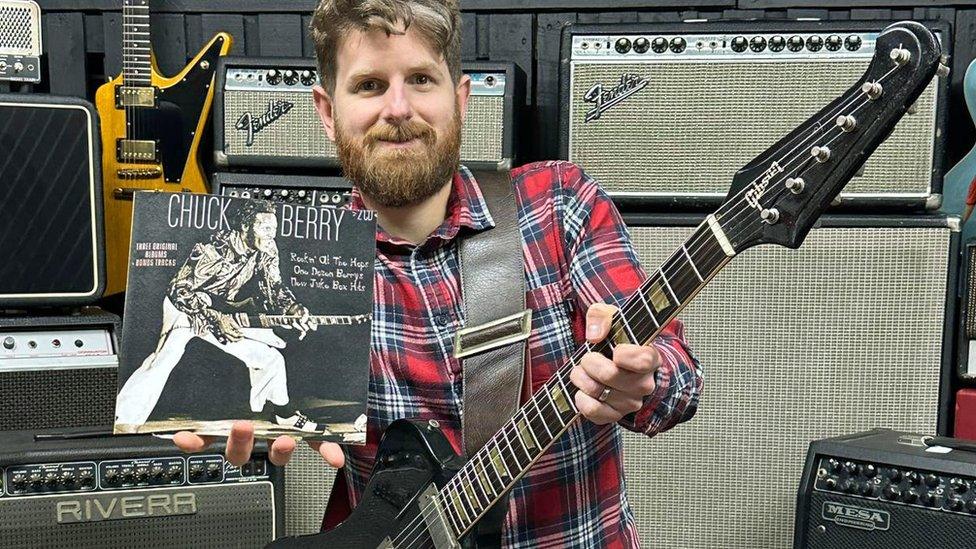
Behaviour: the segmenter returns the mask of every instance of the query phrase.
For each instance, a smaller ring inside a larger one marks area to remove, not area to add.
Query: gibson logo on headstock
[[[642,89],[648,85],[648,81],[636,73],[623,73],[620,77],[619,84],[605,90],[602,83],[596,83],[583,95],[583,102],[593,103],[594,107],[585,114],[584,123],[600,118],[602,114]]]
[[[238,119],[235,124],[235,128],[241,131],[245,131],[247,136],[245,145],[249,147],[253,145],[254,135],[290,111],[293,106],[291,102],[279,99],[273,99],[269,101],[267,112],[256,118],[249,112],[244,112]]]
[[[757,209],[761,212],[764,208],[759,202],[765,193],[770,180],[776,175],[785,171],[775,160],[759,180],[753,183],[752,188],[747,191],[745,195],[745,199],[749,205]]]

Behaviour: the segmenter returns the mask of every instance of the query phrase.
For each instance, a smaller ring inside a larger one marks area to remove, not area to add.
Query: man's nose
[[[381,116],[388,124],[395,125],[411,118],[413,113],[407,88],[404,82],[391,83],[385,94],[385,103]]]

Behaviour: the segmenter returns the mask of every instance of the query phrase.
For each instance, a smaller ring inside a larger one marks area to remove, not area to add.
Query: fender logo
[[[278,99],[273,99],[269,101],[267,111],[255,119],[250,112],[244,112],[238,119],[235,124],[235,129],[246,132],[246,146],[253,146],[254,135],[280,118],[292,109],[293,104],[287,101]]]
[[[600,118],[603,113],[639,91],[648,85],[648,81],[636,73],[623,73],[620,77],[619,84],[605,90],[602,83],[596,83],[584,94],[583,101],[594,105],[592,109],[586,113],[584,122],[589,122]]]

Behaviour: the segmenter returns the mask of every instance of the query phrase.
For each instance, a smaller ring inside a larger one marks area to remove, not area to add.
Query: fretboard
[[[149,0],[123,0],[123,16],[122,27],[123,83],[128,86],[151,86],[151,56]]]
[[[609,356],[615,346],[621,343],[648,344],[661,330],[735,254],[715,217],[710,216],[696,230],[690,238],[661,265],[619,309],[613,320],[610,336],[598,345],[585,344],[517,411],[514,417],[479,450],[439,493],[440,502],[456,535],[460,537],[470,529],[478,520],[580,416],[574,400],[577,390],[568,377],[572,369],[588,351],[599,352]]]

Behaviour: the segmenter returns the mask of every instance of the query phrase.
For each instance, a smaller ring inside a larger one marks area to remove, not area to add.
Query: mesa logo
[[[822,518],[842,526],[867,530],[888,530],[890,525],[890,513],[874,509],[865,508],[833,502],[824,502],[822,512]]]

